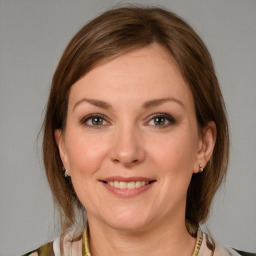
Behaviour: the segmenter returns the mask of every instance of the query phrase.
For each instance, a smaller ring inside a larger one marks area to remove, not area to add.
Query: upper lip
[[[101,181],[109,182],[112,181],[121,181],[125,182],[138,181],[144,181],[148,182],[153,181],[155,180],[150,178],[144,177],[130,177],[114,176],[112,176],[110,177],[105,178],[99,180]]]

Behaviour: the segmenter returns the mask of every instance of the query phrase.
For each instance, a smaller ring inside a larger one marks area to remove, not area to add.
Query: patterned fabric
[[[24,256],[55,256],[55,254],[53,248],[53,242],[49,242],[51,243],[48,243],[42,246],[36,250],[35,250],[23,255]]]
[[[35,250],[21,256],[86,256],[85,247],[85,242],[81,234],[78,238],[77,231],[71,231],[58,238],[52,242],[46,244]],[[240,251],[239,252],[229,248],[222,247],[218,245],[216,247],[214,253],[208,248],[207,243],[208,239],[206,234],[203,234],[203,240],[201,246],[199,250],[198,256],[252,256],[256,256],[256,254],[247,253]]]

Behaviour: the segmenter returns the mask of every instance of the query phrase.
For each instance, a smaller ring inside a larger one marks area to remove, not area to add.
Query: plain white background
[[[231,152],[229,170],[226,184],[216,196],[212,212],[207,226],[216,239],[223,243],[240,249],[256,252],[256,170],[255,166],[256,150],[256,0],[186,0],[140,1],[87,0],[0,0],[0,256],[20,255],[55,237],[53,211],[50,192],[45,177],[41,157],[41,137],[37,138],[43,118],[43,114],[53,73],[61,55],[68,42],[78,29],[95,16],[119,3],[137,3],[152,4],[168,8],[179,14],[192,25],[206,43],[213,57],[226,102],[231,130]]]

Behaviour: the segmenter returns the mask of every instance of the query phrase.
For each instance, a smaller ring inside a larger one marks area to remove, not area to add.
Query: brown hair
[[[65,129],[69,92],[72,85],[100,62],[117,56],[132,49],[142,48],[154,43],[158,43],[168,51],[176,61],[182,75],[192,92],[194,101],[196,114],[199,128],[203,128],[211,121],[215,121],[217,132],[216,142],[213,154],[203,173],[193,175],[187,194],[186,218],[196,225],[206,220],[209,213],[211,203],[214,195],[226,173],[229,149],[229,135],[224,103],[210,54],[201,39],[189,25],[175,14],[169,11],[158,8],[136,7],[132,6],[110,10],[97,17],[82,28],[72,39],[65,50],[54,74],[44,122],[43,154],[46,172],[54,200],[62,216],[62,225],[64,229],[73,225],[79,212],[84,213],[84,209],[76,196],[71,183],[66,181],[62,172],[62,164],[54,134],[55,129]]]

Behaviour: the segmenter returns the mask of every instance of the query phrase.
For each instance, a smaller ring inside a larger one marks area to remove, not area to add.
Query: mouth
[[[116,181],[101,181],[104,183],[112,187],[120,189],[134,189],[142,187],[150,184],[154,182],[155,182],[155,180],[147,181],[129,181],[129,182],[114,180]]]
[[[156,181],[156,180],[151,179],[143,177],[132,177],[128,178],[117,176],[119,177],[111,177],[101,180],[99,180],[104,186],[107,190],[115,194],[116,196],[128,198],[129,197],[133,197],[143,193],[149,190],[153,185]]]

